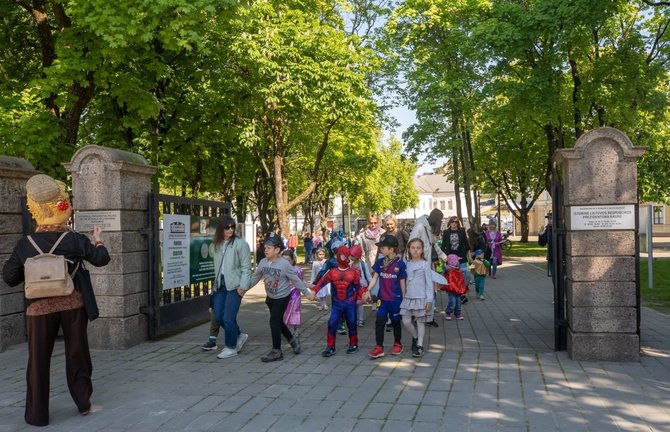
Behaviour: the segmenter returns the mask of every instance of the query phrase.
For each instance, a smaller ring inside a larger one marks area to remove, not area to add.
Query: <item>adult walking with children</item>
[[[502,264],[503,260],[502,255],[502,250],[501,246],[504,240],[497,228],[497,219],[491,218],[488,225],[488,229],[485,234],[486,236],[488,250],[486,252],[485,258],[491,263],[490,272],[491,278],[496,279],[497,277],[497,267]]]
[[[216,340],[220,326],[224,327],[224,347],[217,357],[223,359],[236,356],[243,347],[248,338],[248,334],[242,333],[237,322],[237,317],[243,297],[250,286],[251,264],[251,251],[245,240],[236,237],[236,220],[228,215],[224,215],[219,221],[213,238],[214,248],[214,265],[215,273],[214,290],[212,294],[212,320],[209,339],[203,348],[209,344],[216,346]]]
[[[409,239],[409,232],[403,229],[399,226],[398,221],[395,215],[389,215],[384,218],[384,224],[385,232],[382,237],[386,235],[392,235],[397,238],[398,244],[398,254],[402,257],[404,257]]]
[[[461,225],[459,218],[455,216],[453,216],[448,219],[447,228],[443,231],[441,249],[448,255],[453,254],[459,257],[459,267],[464,274],[466,287],[469,282],[469,271],[467,271],[468,265],[469,244],[467,235],[465,230]]]
[[[363,257],[368,268],[372,268],[378,257],[378,246],[376,245],[380,240],[384,232],[379,225],[379,217],[375,214],[370,214],[367,219],[367,225],[356,238],[355,243],[360,245],[363,250]]]
[[[44,427],[49,424],[50,363],[55,341],[61,327],[64,341],[66,369],[65,373],[69,392],[81,416],[91,412],[92,378],[92,362],[89,349],[87,331],[88,322],[96,319],[99,314],[90,276],[84,266],[83,260],[97,267],[109,264],[110,257],[102,238],[102,230],[96,226],[91,233],[93,242],[83,234],[71,231],[67,223],[73,211],[64,185],[43,173],[30,178],[26,184],[27,206],[37,225],[36,233],[19,240],[9,258],[3,266],[3,280],[11,287],[31,279],[31,275],[25,270],[27,261],[43,253],[64,256],[71,284],[65,274],[65,284],[74,289],[60,290],[57,296],[34,296],[26,291],[26,327],[28,340],[27,391],[24,417],[27,424]],[[26,290],[32,284],[26,283]]]
[[[436,241],[441,238],[443,213],[438,209],[433,209],[429,215],[424,215],[418,218],[410,234],[410,239],[418,238],[422,240],[424,248],[424,257],[431,262],[433,268],[434,268],[439,259],[446,263],[447,256],[441,248],[436,246]],[[426,316],[426,326],[435,327],[439,327],[434,318],[434,308]],[[429,299],[435,306],[435,290],[433,290],[433,298]]]

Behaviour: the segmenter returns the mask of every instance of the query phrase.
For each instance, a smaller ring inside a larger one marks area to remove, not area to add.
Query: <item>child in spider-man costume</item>
[[[357,299],[369,297],[366,288],[361,286],[359,273],[349,267],[349,247],[341,246],[335,251],[338,264],[338,268],[329,270],[317,283],[310,297],[312,300],[323,285],[330,283],[332,304],[330,317],[328,322],[327,347],[321,354],[325,357],[329,357],[335,354],[335,344],[337,328],[342,318],[346,319],[349,335],[349,345],[347,349],[347,354],[358,352],[358,342],[356,320],[356,313]]]

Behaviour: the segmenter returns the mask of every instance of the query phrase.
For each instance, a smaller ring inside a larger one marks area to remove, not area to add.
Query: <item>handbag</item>
[[[28,258],[24,265],[24,285],[25,297],[28,299],[36,299],[49,297],[66,296],[72,294],[74,287],[72,276],[78,270],[78,264],[71,276],[68,270],[68,262],[63,255],[55,255],[53,252],[68,232],[64,232],[54,244],[48,253],[44,253],[35,242],[30,235],[26,237],[37,251],[38,255]]]

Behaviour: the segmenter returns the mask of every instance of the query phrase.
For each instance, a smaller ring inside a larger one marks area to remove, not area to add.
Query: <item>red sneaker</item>
[[[382,346],[378,345],[376,345],[372,351],[368,354],[368,356],[374,359],[380,358],[384,356],[384,350]]]
[[[400,355],[403,351],[403,347],[401,343],[395,342],[392,349],[391,354],[394,355]]]

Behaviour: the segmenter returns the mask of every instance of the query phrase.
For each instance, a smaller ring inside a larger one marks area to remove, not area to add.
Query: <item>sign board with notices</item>
[[[77,232],[85,232],[92,231],[95,226],[99,226],[104,231],[121,231],[121,210],[101,210],[85,211],[79,210],[74,212],[74,227]]]
[[[600,205],[596,206],[570,206],[568,228],[570,230],[618,230],[635,229],[635,205]]]
[[[169,289],[188,285],[190,281],[190,216],[186,215],[171,215],[165,214],[163,221],[163,247],[162,251],[163,279],[163,289]]]

